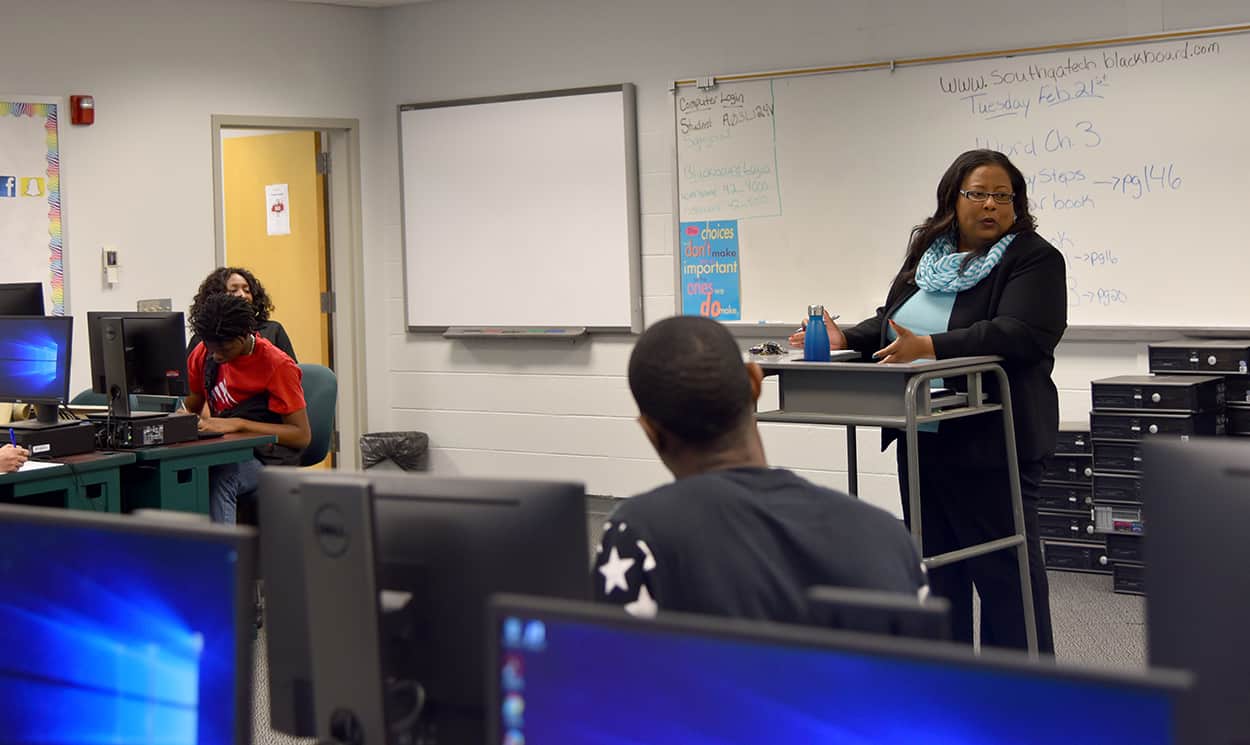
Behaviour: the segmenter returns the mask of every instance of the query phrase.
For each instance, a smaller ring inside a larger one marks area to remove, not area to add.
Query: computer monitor
[[[69,391],[71,342],[73,325],[72,318],[67,316],[0,316],[0,401],[35,404],[36,419],[13,422],[6,426],[21,428],[38,428],[58,425],[57,408],[68,399]]]
[[[272,721],[325,738],[361,733],[365,743],[428,741],[453,744],[484,741],[487,607],[489,594],[506,591],[587,600],[591,592],[584,486],[571,483],[445,478],[407,474],[337,474],[270,468],[261,475],[258,497],[262,573],[266,589],[266,627],[269,638],[285,640],[269,648]]]
[[[0,283],[0,315],[19,316],[45,316],[43,287],[41,282],[23,282],[21,283]]]
[[[236,745],[251,743],[251,663],[255,532],[250,529],[26,507],[0,506],[0,719],[5,743],[101,743],[105,742]]]
[[[1192,742],[1202,745],[1227,745],[1250,742],[1250,578],[1250,545],[1246,539],[1246,526],[1250,524],[1250,441],[1238,438],[1202,438],[1185,441],[1149,440],[1142,445],[1145,579],[1149,663],[1191,670],[1195,675],[1194,693],[1185,700],[1185,725],[1194,727]]]
[[[182,312],[96,312],[88,312],[88,329],[93,391],[109,396],[110,415],[117,417],[137,416],[131,411],[128,394],[141,394],[171,396],[185,396],[188,392],[185,350],[185,322]]]
[[[949,602],[943,598],[930,597],[922,601],[912,595],[858,588],[817,586],[808,589],[807,597],[813,615],[821,626],[826,628],[902,637],[946,641],[951,639],[951,627]]]
[[[661,612],[656,619],[636,619],[616,608],[548,599],[509,596],[494,598],[489,743],[585,745],[608,743],[755,745],[762,743],[819,743],[823,745],[914,745],[918,743],[973,745],[1175,745],[1173,702],[1188,678],[1181,673],[1117,674],[1032,662],[1023,654],[995,650],[977,655],[964,646],[739,620]]]

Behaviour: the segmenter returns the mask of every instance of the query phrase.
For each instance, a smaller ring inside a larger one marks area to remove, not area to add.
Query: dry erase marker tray
[[[454,326],[449,328],[442,334],[444,338],[475,339],[518,338],[573,338],[586,335],[587,331],[586,327],[541,327],[519,326]]]

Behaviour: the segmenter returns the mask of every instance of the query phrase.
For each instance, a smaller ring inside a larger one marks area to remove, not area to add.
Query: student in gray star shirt
[[[651,616],[659,609],[798,623],[816,623],[804,596],[809,586],[824,585],[891,591],[924,597],[928,591],[923,565],[906,528],[892,515],[836,491],[814,485],[790,471],[768,467],[754,414],[763,374],[755,363],[744,363],[733,337],[721,324],[700,317],[673,317],[655,324],[640,337],[629,362],[629,384],[640,411],[639,424],[676,481],[625,501],[610,516],[592,573],[597,601],[620,604],[634,615]]]

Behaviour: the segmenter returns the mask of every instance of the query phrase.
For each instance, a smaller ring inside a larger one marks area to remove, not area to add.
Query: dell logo
[[[336,558],[343,555],[347,550],[349,541],[342,511],[336,505],[328,504],[320,507],[314,515],[314,533],[323,552],[329,557]]]

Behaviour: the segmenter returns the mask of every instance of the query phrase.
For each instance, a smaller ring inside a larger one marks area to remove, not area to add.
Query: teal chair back
[[[87,389],[80,392],[73,397],[69,403],[72,405],[95,406],[102,406],[107,404],[108,400],[105,394],[95,393],[92,389]]]
[[[301,466],[313,465],[324,460],[329,449],[334,425],[337,396],[337,379],[333,371],[324,366],[310,363],[299,363],[302,374],[302,382],[311,432],[311,439],[308,447],[303,451],[300,461]]]

